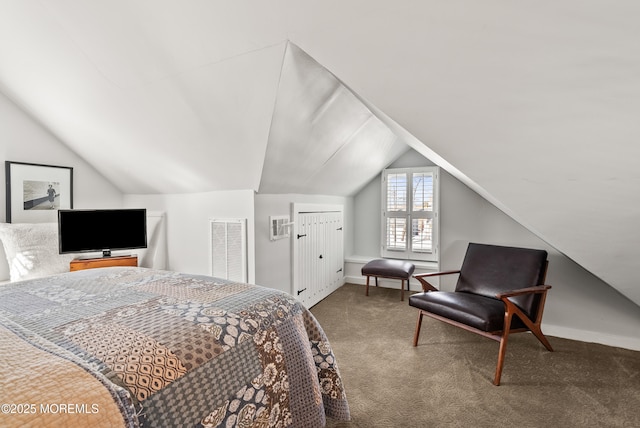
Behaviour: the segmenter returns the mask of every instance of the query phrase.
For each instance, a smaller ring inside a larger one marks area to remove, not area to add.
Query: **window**
[[[417,168],[387,169],[383,171],[382,196],[382,225],[383,235],[382,253],[383,257],[430,261],[438,261],[438,167],[423,167]]]

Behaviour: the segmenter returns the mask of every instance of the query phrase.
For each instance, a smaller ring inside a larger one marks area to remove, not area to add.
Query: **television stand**
[[[125,256],[116,256],[92,258],[76,258],[70,262],[70,271],[74,271],[87,269],[116,266],[132,266],[136,267],[138,264],[138,259],[136,255],[129,255]]]

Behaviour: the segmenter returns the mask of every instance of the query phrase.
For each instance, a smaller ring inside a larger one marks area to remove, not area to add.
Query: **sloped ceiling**
[[[240,10],[237,17],[227,16],[205,2],[55,1],[27,1],[0,1],[0,82],[2,90],[126,193],[178,193],[230,189],[258,189],[285,45],[280,30],[261,29],[257,17],[245,21]]]
[[[289,86],[279,80],[302,70],[287,63],[287,40],[294,43],[356,93],[369,106],[416,138],[412,143],[538,235],[639,304],[640,291],[634,267],[640,255],[640,169],[636,166],[640,153],[640,25],[640,3],[635,0],[541,0],[527,3],[508,0],[341,1],[277,0],[271,2],[204,0],[117,0],[88,2],[80,0],[0,0],[0,89],[127,193],[164,193],[242,188],[272,190],[292,183],[278,180],[276,169],[290,167],[300,154],[282,121],[285,115],[278,91]],[[303,179],[307,183],[323,182],[322,169],[316,163]],[[322,147],[326,154],[340,153],[339,147]],[[309,112],[304,104],[289,111]],[[305,140],[326,144],[319,136]],[[340,88],[332,99],[342,100]],[[307,85],[303,75],[297,82]]]
[[[409,149],[408,145],[397,136],[334,76],[295,45],[289,43],[285,55],[260,188],[260,193],[284,193],[352,195],[379,174],[381,170]]]

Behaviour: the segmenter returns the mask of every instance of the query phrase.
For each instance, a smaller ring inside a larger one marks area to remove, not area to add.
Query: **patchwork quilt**
[[[338,420],[349,420],[349,408],[333,351],[321,327],[311,313],[290,295],[271,289],[209,277],[140,268],[115,267],[79,271],[0,286],[0,427],[42,426],[143,427],[323,427],[328,417]]]

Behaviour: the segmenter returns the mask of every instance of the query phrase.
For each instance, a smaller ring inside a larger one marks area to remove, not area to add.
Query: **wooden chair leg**
[[[404,301],[404,289],[405,281],[406,280],[402,279],[401,290],[401,301]]]
[[[529,318],[516,306],[511,302],[507,300],[505,303],[507,308],[507,311],[518,316],[525,325],[536,337],[545,347],[548,351],[553,352],[553,349],[546,337],[542,332],[540,324],[540,320],[542,316],[540,312],[537,316],[538,321],[534,321]]]
[[[370,276],[367,276],[366,279],[366,285],[365,292],[365,296],[368,296],[369,294],[369,288],[370,280]]]
[[[496,370],[493,382],[494,385],[498,386],[500,385],[501,375],[503,368],[506,351],[508,335],[506,335],[501,338]]]
[[[413,346],[415,347],[417,346],[419,335],[420,333],[423,315],[422,311],[418,311],[418,315],[415,332],[414,331]]]
[[[507,305],[507,309],[505,313],[504,320],[503,330],[502,335],[500,340],[500,344],[497,364],[493,384],[497,386],[500,384],[502,370],[503,370],[505,356],[506,354],[506,350],[513,314],[509,309],[509,305]]]
[[[531,330],[531,331],[545,347],[548,351],[553,352],[553,349],[551,345],[544,334],[542,332],[540,328],[536,325],[536,328],[529,329]]]

